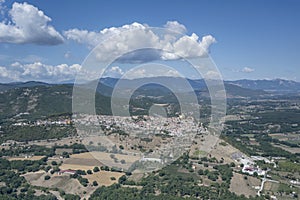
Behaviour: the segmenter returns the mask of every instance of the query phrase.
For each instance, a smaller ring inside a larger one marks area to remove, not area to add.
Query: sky
[[[251,79],[270,79],[281,78],[300,82],[300,0],[247,0],[243,1],[233,0],[224,1],[207,0],[139,1],[132,0],[128,1],[64,0],[22,1],[0,0],[0,82],[30,81],[61,82],[72,80],[79,74],[92,77],[94,73],[87,70],[84,64],[85,60],[95,46],[102,42],[103,46],[94,53],[102,58],[97,62],[103,62],[112,57],[126,54],[128,50],[140,47],[149,46],[164,51],[148,51],[138,52],[125,56],[113,65],[107,72],[108,76],[122,76],[128,68],[126,62],[133,63],[153,62],[164,63],[172,63],[176,69],[187,71],[191,78],[193,72],[181,63],[181,58],[209,57],[211,62],[215,64],[224,80]],[[161,34],[157,31],[149,31],[150,27],[157,27],[175,31],[180,35],[174,40],[166,30]],[[141,71],[140,76],[146,75],[147,71]]]

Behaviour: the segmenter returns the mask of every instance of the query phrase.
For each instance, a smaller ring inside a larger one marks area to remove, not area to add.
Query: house
[[[76,174],[76,170],[72,170],[68,169],[69,170],[61,170],[58,172],[58,176],[59,175],[67,174],[72,175]]]
[[[139,161],[144,162],[148,162],[146,161],[153,162],[163,163],[163,161],[161,159],[157,158],[144,157]]]

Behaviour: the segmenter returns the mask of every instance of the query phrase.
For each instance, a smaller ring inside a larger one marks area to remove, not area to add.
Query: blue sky
[[[295,0],[275,1],[267,0],[235,1],[231,0],[227,1],[181,1],[177,0],[171,1],[97,1],[69,0],[19,1],[1,0],[0,31],[0,82],[23,81],[31,79],[51,82],[72,79],[92,47],[89,42],[93,40],[77,42],[84,39],[82,29],[90,33],[98,33],[103,29],[113,27],[117,28],[137,22],[153,27],[163,27],[169,20],[178,22],[177,27],[182,24],[186,29],[185,35],[191,36],[193,32],[199,36],[199,42],[203,36],[211,35],[216,41],[209,45],[209,53],[225,80],[244,79],[266,79],[282,78],[300,81],[300,63],[299,59],[300,51],[300,1]],[[71,31],[76,29],[80,31],[80,38]],[[26,8],[31,14],[22,15]],[[14,23],[13,16],[18,20],[18,24]],[[38,14],[37,10],[42,11],[42,16]],[[36,21],[40,16],[42,21]]]

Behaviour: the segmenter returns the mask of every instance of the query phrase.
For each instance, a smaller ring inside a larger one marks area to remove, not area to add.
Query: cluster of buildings
[[[156,116],[119,116],[97,115],[85,115],[81,114],[74,117],[72,122],[78,127],[83,127],[81,135],[85,138],[89,136],[98,136],[97,131],[102,131],[105,133],[113,132],[119,130],[123,131],[128,134],[133,138],[140,138],[141,141],[136,141],[136,145],[142,144],[148,146],[141,140],[147,138],[151,138],[158,135],[160,136],[170,138],[159,144],[159,148],[155,146],[151,146],[151,152],[147,152],[140,161],[148,169],[147,167],[158,167],[172,161],[178,157],[189,148],[195,135],[198,133],[204,133],[206,130],[201,123],[195,121],[193,117],[186,116],[172,117],[167,118]],[[106,146],[110,144],[102,144]],[[100,134],[101,137],[104,136]]]
[[[164,134],[177,137],[184,136],[188,134],[195,134],[202,131],[202,126],[198,123],[191,117],[182,117],[184,116],[166,118],[162,117],[144,116],[136,116],[128,117],[118,116],[96,115],[82,115],[73,119],[74,123],[79,125],[104,127],[105,130],[110,131],[121,130],[134,135],[143,134],[145,135],[150,134]]]
[[[266,171],[261,169],[260,167],[256,165],[255,160],[262,160],[266,159],[263,157],[253,156],[249,157],[241,153],[234,153],[232,156],[233,159],[237,162],[243,165],[242,172],[250,175],[254,175],[256,173],[260,176],[264,176],[266,175]]]
[[[3,147],[7,146],[7,147],[15,145],[21,146],[22,144],[23,146],[27,143],[23,142],[21,142],[13,140],[8,140],[4,142],[0,145]]]
[[[245,173],[249,174],[250,175],[254,175],[255,171],[259,176],[264,176],[266,173],[267,172],[263,170],[258,167],[255,167],[255,165],[247,165],[243,167],[242,172]]]
[[[71,125],[72,121],[69,119],[62,119],[60,120],[53,121],[49,120],[38,120],[35,122],[27,122],[29,121],[23,122],[17,122],[11,125],[16,126],[39,126],[46,125],[44,126],[55,125]]]

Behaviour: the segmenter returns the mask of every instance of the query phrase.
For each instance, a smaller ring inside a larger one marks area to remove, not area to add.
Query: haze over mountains
[[[296,93],[300,91],[300,83],[295,81],[279,79],[267,80],[253,80],[241,79],[243,80],[230,81],[226,81],[226,83],[229,83],[237,85],[243,88],[247,88],[255,90],[262,90],[271,92],[282,93]]]
[[[241,95],[246,97],[247,92],[251,94],[255,94],[259,95],[264,94],[264,92],[280,94],[292,93],[296,93],[300,91],[300,83],[295,81],[279,79],[267,80],[255,80],[241,79],[243,80],[224,81],[224,85],[229,95],[232,94],[233,90],[239,90],[235,95],[240,95],[237,93],[241,92],[243,94]],[[180,91],[187,88],[182,86],[177,83],[183,78],[173,77],[154,77],[155,78],[132,79],[122,79],[122,85],[117,85],[125,89],[131,88],[142,83],[147,79],[149,79],[145,82],[154,83],[153,88],[157,87],[156,83],[163,82],[167,82],[176,85],[176,90],[183,92],[187,92],[189,91]],[[54,85],[73,85],[74,80],[69,80],[71,81],[62,82],[55,84],[48,83],[35,81],[21,82],[4,83],[0,83],[0,91],[4,91],[15,88],[21,88],[41,86],[46,86],[50,87]],[[120,79],[116,78],[107,77],[100,80],[102,89],[98,88],[98,91],[107,95],[111,92]],[[205,80],[201,79],[195,80],[190,79],[186,79],[194,91],[200,90],[202,91],[207,90]],[[83,86],[87,86],[91,85],[95,81],[90,81],[92,82],[82,84]],[[148,85],[149,90],[151,88],[149,84]]]

